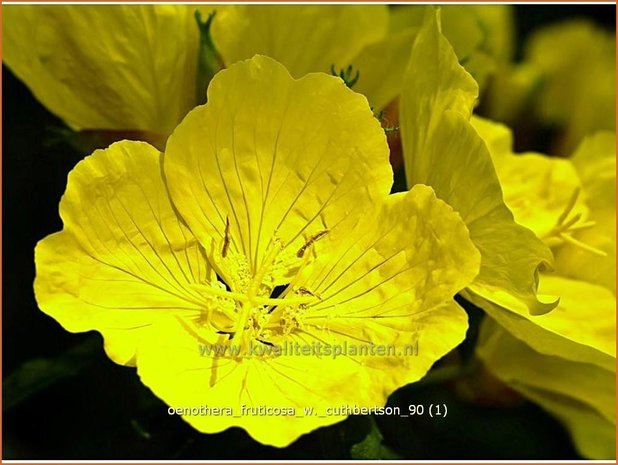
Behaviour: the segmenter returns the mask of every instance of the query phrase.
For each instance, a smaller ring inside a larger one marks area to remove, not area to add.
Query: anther
[[[311,245],[324,236],[329,232],[328,230],[324,230],[310,237],[302,247],[298,250],[297,255],[298,258],[302,258],[304,255],[306,251]]]
[[[229,249],[230,239],[230,225],[229,216],[227,216],[226,219],[225,233],[222,248],[221,254],[224,259],[227,255],[228,249]]]
[[[320,295],[317,294],[304,287],[299,287],[296,291],[297,294],[302,295],[308,295],[314,297],[315,297],[319,300],[322,300]]]

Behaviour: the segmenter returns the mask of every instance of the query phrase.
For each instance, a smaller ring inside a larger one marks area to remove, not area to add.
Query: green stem
[[[216,10],[209,14],[207,20],[202,22],[202,16],[199,10],[195,10],[195,18],[199,28],[200,34],[200,41],[199,45],[196,82],[196,102],[198,105],[206,103],[207,99],[207,89],[210,82],[216,73],[225,67],[221,58],[212,39],[211,32],[211,27],[216,14]]]

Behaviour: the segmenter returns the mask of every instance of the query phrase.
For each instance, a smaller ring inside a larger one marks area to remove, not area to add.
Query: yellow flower
[[[530,316],[525,304],[515,299],[490,302],[477,301],[500,326],[488,321],[484,323],[478,353],[489,369],[503,381],[559,418],[568,428],[580,453],[589,458],[607,459],[615,456],[615,373],[616,359],[615,336],[616,332],[615,311],[615,135],[603,132],[585,140],[572,159],[559,159],[533,153],[514,155],[511,146],[512,135],[505,126],[476,118],[473,124],[488,143],[505,195],[505,199],[518,221],[530,228],[550,246],[556,257],[555,273],[540,273],[539,292],[560,297],[560,305],[548,315]]]
[[[473,106],[478,96],[478,86],[470,74],[460,65],[452,48],[440,31],[438,12],[429,9],[424,24],[413,46],[401,101],[401,133],[407,182],[409,186],[424,184],[431,186],[439,198],[447,203],[462,216],[470,231],[471,239],[482,254],[481,272],[463,294],[470,300],[487,300],[491,302],[513,299],[524,302],[531,314],[542,314],[552,309],[556,303],[540,301],[537,295],[537,275],[539,267],[552,261],[551,251],[528,229],[517,224],[504,201],[499,181],[486,146],[469,121]]]
[[[42,240],[37,247],[35,292],[40,308],[72,332],[96,330],[104,335],[106,352],[116,363],[136,365],[142,381],[200,431],[214,433],[238,425],[262,443],[283,447],[313,429],[340,421],[347,414],[343,411],[327,416],[326,406],[383,406],[390,392],[423,376],[433,363],[463,340],[467,326],[465,313],[451,298],[478,273],[479,257],[459,216],[426,186],[417,186],[405,194],[388,195],[392,182],[385,135],[364,97],[348,89],[340,79],[316,72],[295,81],[281,64],[261,55],[220,72],[210,84],[207,104],[191,111],[170,137],[164,155],[144,142],[119,142],[86,158],[71,172],[60,209],[65,229]],[[340,357],[269,353],[270,348],[292,344],[312,348],[318,343],[332,347],[385,344],[398,349],[383,356],[346,353]],[[242,415],[242,407],[294,408],[295,416]],[[189,409],[204,406],[234,409],[235,415],[191,415]],[[411,357],[399,350],[409,344],[418,344],[418,356]],[[315,415],[304,414],[303,407],[314,407]]]
[[[268,55],[286,65],[295,78],[313,71],[329,72],[332,65],[338,68],[347,67],[366,46],[378,41],[387,33],[387,6],[297,5],[102,5],[12,5],[4,8],[4,62],[31,90],[39,101],[74,129],[135,131],[130,135],[163,147],[167,137],[196,102],[196,72],[199,44],[199,30],[194,17],[195,10],[199,8],[203,18],[216,9],[211,31],[213,41],[225,65],[260,54]],[[363,87],[379,105],[385,105],[393,97],[387,86],[381,85],[381,71],[372,59],[377,53],[371,51],[362,58]],[[380,57],[387,47],[381,46],[378,52]]]

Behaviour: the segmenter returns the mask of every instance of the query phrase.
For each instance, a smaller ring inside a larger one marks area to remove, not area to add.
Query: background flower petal
[[[588,458],[601,459],[608,459],[615,456],[615,414],[616,410],[615,389],[615,368],[608,370],[590,364],[574,362],[558,357],[544,355],[536,352],[488,319],[482,326],[477,352],[488,368],[500,379],[560,419],[570,431],[575,443],[581,454]]]
[[[583,185],[587,203],[590,208],[590,219],[597,224],[591,229],[579,231],[574,238],[605,252],[606,256],[595,255],[569,244],[565,244],[555,253],[556,261],[556,271],[569,277],[605,286],[615,293],[616,289],[616,139],[614,133],[600,132],[585,139],[578,148],[572,158]]]
[[[553,311],[543,315],[534,316],[529,314],[524,303],[506,295],[502,296],[504,300],[496,299],[490,303],[471,295],[471,302],[481,306],[494,319],[514,336],[528,344],[539,353],[562,357],[573,361],[590,363],[608,369],[615,367],[615,298],[612,292],[600,286],[556,276],[540,274],[540,292],[552,296],[560,296],[560,303]]]
[[[360,73],[358,81],[354,86],[354,90],[365,95],[375,112],[382,110],[392,101],[400,95],[403,86],[404,76],[411,47],[417,31],[413,29],[406,29],[401,31],[394,33],[379,41],[371,44],[364,48],[352,61],[353,68]]]
[[[213,26],[213,38],[224,60],[228,66],[238,61],[250,58],[257,53],[269,56],[283,64],[294,77],[300,77],[307,73],[316,71],[329,72],[332,65],[338,70],[351,64],[354,57],[367,45],[380,39],[385,36],[388,22],[388,9],[386,5],[355,6],[344,5],[234,5],[219,12]]]
[[[194,8],[183,5],[56,5],[47,6],[11,5],[3,9],[4,45],[3,62],[29,87],[40,102],[75,129],[116,129],[149,131],[168,135],[180,120],[195,103],[195,71],[198,49],[198,29],[193,16]]]
[[[536,274],[539,266],[552,260],[551,251],[529,230],[516,224],[511,213],[504,203],[499,182],[487,147],[469,123],[470,114],[478,93],[478,87],[473,79],[459,64],[451,46],[441,33],[437,13],[429,11],[426,21],[415,42],[410,59],[401,105],[401,131],[408,185],[425,184],[432,186],[437,196],[459,212],[469,229],[473,241],[482,254],[481,271],[469,290],[491,300],[493,295],[505,292],[516,296],[526,302],[533,314],[543,313],[553,308],[554,304],[539,302],[536,293]]]

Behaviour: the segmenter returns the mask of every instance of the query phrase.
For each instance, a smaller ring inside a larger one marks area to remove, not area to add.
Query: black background
[[[254,442],[242,430],[234,428],[218,435],[201,435],[178,418],[167,415],[167,407],[139,382],[134,369],[115,365],[104,356],[98,333],[70,334],[37,309],[32,290],[34,275],[33,249],[37,241],[62,227],[58,214],[58,202],[65,188],[67,174],[83,156],[67,143],[57,138],[55,129],[63,127],[63,123],[45,110],[22,84],[3,65],[3,145],[2,149],[3,217],[3,379],[29,360],[36,359],[33,371],[46,374],[48,358],[61,356],[79,369],[56,381],[52,372],[46,380],[50,385],[7,409],[7,402],[16,392],[3,392],[3,459],[293,459],[350,458],[350,445],[362,440],[371,425],[367,418],[357,417],[307,435],[287,449],[274,449]],[[450,410],[449,416],[442,420],[380,417],[377,422],[388,446],[404,459],[578,459],[565,430],[534,404],[523,403],[511,408],[485,407],[468,403],[456,397],[449,385],[425,385],[421,383],[401,389],[391,396],[390,404],[406,406],[410,403],[446,402]],[[610,30],[615,30],[615,5],[537,5],[516,7],[520,44],[529,32],[539,26],[566,17],[587,16]],[[473,323],[480,318],[480,311],[468,307]]]

